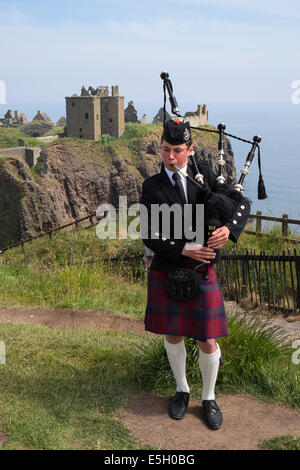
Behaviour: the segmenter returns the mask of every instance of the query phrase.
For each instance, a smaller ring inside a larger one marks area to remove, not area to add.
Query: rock
[[[38,122],[34,123],[32,122],[21,128],[19,129],[31,137],[39,137],[43,136],[52,129],[52,125],[48,123],[42,123]]]

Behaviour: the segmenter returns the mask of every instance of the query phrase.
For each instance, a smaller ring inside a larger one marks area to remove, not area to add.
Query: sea
[[[285,213],[291,218],[300,220],[300,104],[294,104],[289,100],[285,103],[240,103],[224,102],[208,103],[209,123],[216,126],[221,122],[226,124],[226,132],[252,141],[254,135],[260,135],[262,139],[260,146],[261,150],[261,161],[263,177],[268,197],[264,200],[257,200],[258,167],[257,152],[244,183],[245,194],[252,202],[251,214],[255,214],[259,210],[265,215],[280,217]],[[0,116],[2,117],[8,108],[24,112],[30,121],[38,109],[47,113],[54,123],[62,116],[65,116],[65,105],[63,101],[58,103],[9,103],[9,105],[0,104]],[[234,155],[238,178],[243,167],[250,148],[249,144],[230,138]],[[136,98],[134,102],[139,116],[146,114],[148,122],[152,122],[153,117],[162,105],[160,102],[154,103],[140,101]],[[181,109],[182,114],[196,107],[186,102],[186,110]],[[300,234],[300,226],[290,225],[292,232]],[[262,225],[266,224],[270,227],[270,222],[263,222]]]

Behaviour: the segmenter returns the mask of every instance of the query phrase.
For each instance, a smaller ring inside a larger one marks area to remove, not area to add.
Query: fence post
[[[256,217],[256,233],[261,233],[261,221],[260,217]],[[262,213],[261,211],[257,211],[256,215],[261,217]]]
[[[283,214],[282,217],[282,235],[283,237],[287,237],[288,235],[288,223],[287,218],[288,220],[288,214]]]
[[[300,309],[300,257],[297,253],[295,248],[294,250],[295,264],[297,283],[297,308]]]
[[[247,284],[247,265],[248,259],[245,257],[243,257],[242,260],[242,297],[247,297],[248,293]]]

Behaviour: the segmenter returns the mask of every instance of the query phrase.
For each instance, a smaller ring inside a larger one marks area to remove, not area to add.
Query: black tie
[[[186,204],[186,199],[184,191],[183,186],[180,175],[176,172],[174,172],[172,176],[172,178],[175,182],[175,183],[174,187],[179,196],[180,199],[183,204]]]

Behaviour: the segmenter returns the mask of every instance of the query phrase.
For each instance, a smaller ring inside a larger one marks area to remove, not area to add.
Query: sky
[[[16,0],[6,1],[0,0],[0,29],[1,33],[0,68],[0,81],[6,85],[6,104],[0,104],[0,116],[10,107],[22,103],[49,104],[49,110],[60,103],[62,112],[65,106],[65,97],[79,92],[82,86],[119,85],[120,94],[125,97],[125,105],[132,99],[140,113],[160,108],[162,104],[162,84],[160,73],[165,70],[169,72],[179,106],[184,112],[196,109],[196,104],[209,103],[239,104],[243,103],[290,104],[293,84],[299,77],[300,0],[273,1],[261,0],[153,0],[146,2],[142,0],[64,0],[56,1]]]

